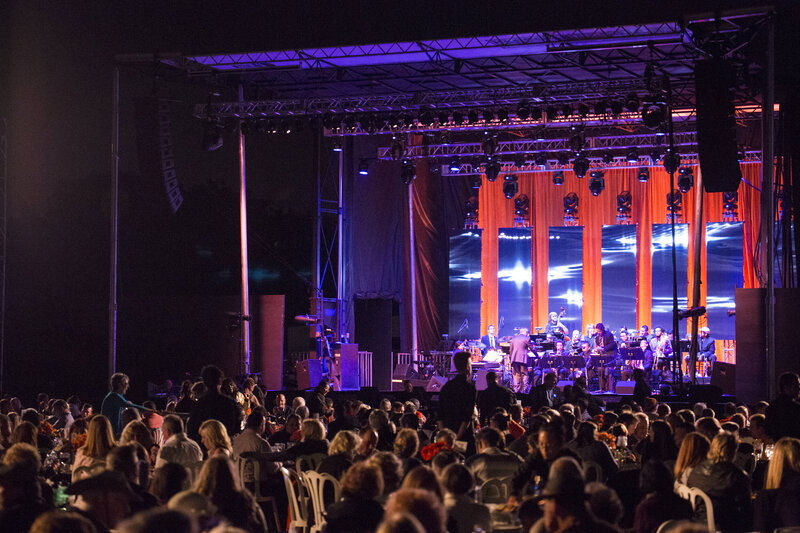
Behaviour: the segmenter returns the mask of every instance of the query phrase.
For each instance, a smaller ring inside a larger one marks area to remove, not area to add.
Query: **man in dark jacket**
[[[207,388],[207,393],[195,403],[188,422],[187,433],[190,439],[200,442],[199,429],[204,421],[211,419],[220,421],[225,426],[230,438],[241,432],[242,412],[236,401],[220,392],[223,376],[222,370],[213,365],[207,365],[201,371],[201,377]]]
[[[490,418],[495,409],[499,407],[504,409],[508,412],[516,401],[514,393],[508,388],[503,386],[498,383],[498,377],[495,372],[491,371],[486,374],[486,380],[487,386],[485,390],[479,392],[477,398],[477,404],[482,428],[488,426]]]
[[[563,393],[556,387],[557,381],[556,373],[550,372],[544,376],[544,383],[536,386],[531,389],[530,395],[532,404],[531,409],[532,412],[537,412],[540,408],[545,406],[557,408],[564,402]]]
[[[458,352],[453,357],[453,363],[458,374],[445,384],[442,388],[439,395],[439,418],[445,427],[455,432],[457,440],[468,441],[467,455],[475,454],[472,424],[472,417],[474,413],[476,397],[476,388],[469,378],[471,373],[470,353],[466,352]]]
[[[796,438],[800,438],[800,400],[800,376],[795,373],[788,372],[780,375],[778,386],[778,396],[769,406],[766,411],[766,432],[776,442],[781,438],[785,436]]]

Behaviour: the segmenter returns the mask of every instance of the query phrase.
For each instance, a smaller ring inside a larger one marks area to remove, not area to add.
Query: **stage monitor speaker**
[[[730,192],[737,191],[741,180],[741,171],[738,160],[738,150],[736,136],[736,123],[731,88],[735,78],[732,66],[728,61],[721,59],[711,59],[696,62],[695,68],[696,125],[697,129],[698,153],[705,192]]]
[[[307,360],[299,361],[296,365],[296,374],[298,386],[298,390],[307,390],[316,387],[322,378],[321,360],[317,359],[309,359]]]
[[[359,390],[359,370],[358,344],[337,344],[334,347],[334,351],[338,365],[337,371],[339,371],[341,386],[341,390],[348,390],[350,391]]]
[[[616,394],[621,395],[632,395],[634,390],[635,385],[635,381],[617,381],[615,391]]]
[[[443,377],[437,376],[433,376],[429,381],[426,387],[426,392],[432,392],[439,393],[446,382],[447,384],[447,379]]]
[[[486,377],[490,370],[485,369],[481,369],[477,371],[476,378],[476,389],[481,392],[487,388],[487,381]]]
[[[722,362],[714,362],[710,384],[719,387],[722,391],[723,394],[735,395],[736,391],[736,365]]]
[[[722,402],[722,389],[715,385],[690,385],[688,392],[689,402],[692,403],[702,402],[707,404],[718,403]]]
[[[559,381],[558,381],[556,386],[563,391],[564,386],[574,386],[574,380],[561,380]]]
[[[392,376],[393,380],[404,380],[408,376],[408,372],[411,365],[406,363],[398,363],[395,368]]]

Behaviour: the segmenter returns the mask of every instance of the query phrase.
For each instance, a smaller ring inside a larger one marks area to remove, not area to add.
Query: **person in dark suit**
[[[477,401],[481,426],[485,427],[489,425],[489,420],[495,409],[499,407],[504,409],[509,412],[512,405],[516,403],[514,392],[498,383],[498,376],[493,370],[486,374],[487,389],[478,392]]]
[[[487,350],[494,349],[499,349],[499,341],[496,335],[494,325],[489,325],[487,329],[487,334],[481,337],[480,341],[483,345],[482,350],[482,354],[485,355]]]
[[[544,377],[544,383],[536,386],[531,389],[530,394],[532,405],[532,412],[538,411],[542,407],[546,406],[550,407],[557,408],[564,402],[563,393],[556,387],[557,377],[554,372],[547,372]]]
[[[519,334],[513,337],[510,342],[510,360],[512,368],[513,378],[513,390],[518,393],[527,389],[529,380],[528,373],[528,353],[531,348],[530,338],[527,328],[520,328]]]
[[[475,447],[472,426],[472,418],[475,406],[477,392],[471,378],[471,367],[470,354],[466,352],[458,352],[453,357],[453,361],[457,374],[442,387],[439,396],[439,418],[445,427],[456,433],[456,439],[467,441],[468,446],[467,453],[474,453]]]

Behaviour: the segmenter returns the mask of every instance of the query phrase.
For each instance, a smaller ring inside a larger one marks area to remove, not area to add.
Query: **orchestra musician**
[[[640,326],[639,335],[642,338],[647,339],[648,343],[652,340],[653,336],[649,332],[649,326],[644,324]]]
[[[652,350],[646,338],[642,338],[640,342],[640,347],[643,353],[641,367],[644,371],[647,379],[651,379],[654,361],[654,355]]]
[[[480,340],[482,353],[483,357],[483,361],[490,363],[503,363],[503,353],[499,345],[499,340],[495,333],[495,325],[489,325],[487,329],[487,335],[482,336]]]
[[[621,329],[619,335],[618,349],[629,348],[629,335],[627,329]]]
[[[595,345],[594,354],[604,356],[614,356],[614,361],[606,365],[602,365],[596,368],[596,372],[598,376],[599,388],[602,390],[613,390],[613,373],[614,365],[616,365],[619,354],[616,341],[612,332],[606,330],[603,323],[598,323],[595,327]]]
[[[649,344],[654,356],[654,360],[653,367],[658,370],[663,372],[664,369],[669,367],[669,359],[672,354],[672,347],[667,335],[661,327],[655,327],[653,331],[653,335],[649,342]]]
[[[596,340],[595,339],[595,325],[590,323],[585,326],[586,333],[581,337],[581,341],[589,342],[592,349],[594,349]]]
[[[576,353],[580,351],[581,334],[579,329],[573,330],[571,339],[567,341],[565,348],[568,352],[572,352]]]
[[[713,370],[713,366],[716,361],[715,348],[715,339],[710,336],[710,329],[707,327],[701,327],[699,330],[699,335],[697,361],[700,362],[705,362],[707,365],[707,370],[706,375],[710,375]],[[690,358],[690,354],[684,357],[688,369],[688,365]]]
[[[512,369],[512,390],[516,393],[520,393],[527,389],[529,384],[528,365],[528,353],[532,348],[528,329],[523,327],[519,331],[510,341],[510,361]]]
[[[561,322],[561,318],[563,315],[563,307],[562,309],[562,313],[558,314],[555,312],[550,312],[548,322],[545,327],[545,334],[550,334],[561,333],[565,336],[569,336],[569,329]]]

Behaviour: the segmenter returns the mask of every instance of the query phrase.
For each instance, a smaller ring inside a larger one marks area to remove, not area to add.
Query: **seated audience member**
[[[200,439],[199,430],[201,425],[207,420],[217,420],[225,426],[228,435],[237,435],[241,429],[242,411],[234,399],[221,393],[222,382],[224,375],[220,369],[213,365],[207,365],[200,371],[203,382],[206,386],[207,392],[196,402],[190,415],[186,430],[187,435],[194,440]]]
[[[18,443],[11,446],[5,453],[2,458],[2,464],[10,466],[15,464],[20,465],[29,471],[34,473],[43,501],[48,502],[53,502],[53,488],[45,478],[41,474],[42,465],[40,452],[30,444],[24,443]]]
[[[733,464],[737,445],[733,435],[723,432],[716,435],[711,443],[707,459],[695,467],[689,476],[687,483],[688,487],[696,487],[704,491],[710,498],[713,506],[716,526],[724,533],[728,531],[748,531],[752,522],[752,511],[750,477]],[[705,521],[705,507],[699,503],[695,509],[695,521]]]
[[[690,503],[676,494],[673,489],[674,480],[671,473],[663,462],[656,460],[651,460],[644,463],[639,478],[639,486],[641,493],[645,495],[643,500],[636,506],[633,529],[634,533],[655,533],[663,522],[670,520],[691,520],[692,510]],[[704,438],[696,434],[702,440]]]
[[[233,464],[229,458],[221,456],[216,456],[206,460],[194,485],[195,491],[207,497],[221,515],[234,526],[242,528],[248,531],[266,531],[263,514],[249,491],[238,489]]]
[[[749,420],[750,424],[749,425],[750,433],[753,439],[760,441],[765,444],[774,444],[774,442],[770,436],[766,433],[766,427],[765,416],[762,414],[753,414]]]
[[[10,464],[3,464],[0,468],[0,531],[27,531],[35,519],[41,514],[53,508],[53,502],[42,497],[41,490],[41,484],[36,472],[30,465],[20,461]],[[21,443],[17,446],[29,446]]]
[[[377,529],[375,533],[425,533],[424,527],[422,525],[414,516],[408,513],[398,513],[391,516],[386,516]]]
[[[104,533],[114,529],[125,518],[130,516],[131,502],[137,497],[122,473],[106,470],[96,475],[72,483],[66,490],[67,494],[79,496],[73,505],[73,510],[92,521],[98,533]]]
[[[29,533],[96,533],[96,529],[92,522],[87,518],[75,512],[66,512],[58,510],[44,512],[32,523]]]
[[[224,517],[219,514],[215,505],[204,495],[192,490],[186,490],[176,494],[170,499],[166,505],[167,509],[180,511],[194,518],[197,522],[201,531],[215,531],[214,526],[218,524],[225,531],[233,527],[229,525]],[[242,530],[234,530],[238,532]]]
[[[370,462],[355,463],[345,472],[341,480],[341,499],[327,509],[326,533],[372,533],[379,525],[383,517],[383,507],[375,500],[376,496],[384,493],[383,479],[380,468]]]
[[[597,518],[615,527],[619,527],[619,523],[624,514],[624,507],[622,502],[614,489],[600,482],[592,482],[586,484],[585,491],[587,498],[587,504],[592,514]]]
[[[409,472],[405,477],[401,485],[401,489],[423,489],[428,491],[435,495],[438,500],[442,503],[444,502],[444,492],[438,479],[432,469],[426,466],[418,466]]]
[[[195,533],[200,529],[197,520],[191,515],[182,511],[157,508],[139,513],[121,523],[116,531],[118,533],[151,533],[159,531],[168,531],[171,533]]]
[[[53,404],[52,416],[48,420],[53,429],[58,430],[63,430],[63,434],[65,435],[74,421],[74,419],[69,409],[69,407],[66,401],[62,399],[58,399]]]
[[[369,425],[378,434],[378,442],[376,448],[379,451],[392,451],[395,435],[395,431],[387,413],[378,409],[374,409],[369,415]]]
[[[146,479],[149,468],[149,464],[140,460],[137,449],[142,447],[137,443],[114,447],[108,454],[106,460],[106,469],[112,471],[121,473],[129,484],[136,497],[131,502],[131,513],[135,513],[149,509],[160,505],[158,499],[147,490],[147,485],[143,486],[139,484],[141,470],[144,469]]]
[[[355,419],[350,414],[352,403],[348,399],[335,405],[333,410],[334,414],[334,420],[328,424],[328,431],[327,433],[328,439],[332,440],[339,431],[345,430],[358,431],[358,425]]]
[[[712,417],[700,417],[695,424],[696,431],[706,437],[710,442],[713,441],[714,437],[722,431],[721,425],[718,420]]]
[[[381,471],[383,482],[383,493],[376,498],[380,501],[385,502],[389,495],[400,487],[403,478],[402,463],[392,452],[377,452],[367,460],[368,464],[376,467]]]
[[[178,493],[189,489],[191,485],[190,472],[186,467],[177,463],[166,463],[155,469],[150,479],[149,492],[156,497],[160,505],[165,506],[172,496]]]
[[[230,458],[232,453],[232,445],[225,426],[217,420],[211,419],[203,422],[199,429],[202,444],[206,449],[208,454],[208,458],[217,457],[226,457]]]
[[[361,441],[356,450],[356,455],[354,461],[361,461],[369,458],[376,452],[376,448],[378,441],[378,434],[372,429],[368,427],[360,431],[360,437]]]
[[[416,517],[427,533],[445,533],[447,514],[444,505],[428,491],[421,489],[400,489],[392,494],[389,498],[386,505],[386,515],[391,516],[398,513],[408,513]]]
[[[23,443],[28,444],[38,449],[38,428],[29,422],[24,421],[17,424],[12,433],[10,441],[11,444]]]
[[[603,471],[603,479],[607,479],[617,472],[618,466],[607,444],[597,439],[597,426],[593,421],[580,422],[576,439],[567,446],[580,457],[581,461],[585,463],[588,461],[598,464]]]
[[[682,442],[674,468],[674,478],[676,483],[682,484],[686,484],[693,469],[699,464],[705,460],[710,448],[710,441],[704,436],[696,432],[691,432],[686,435]]]
[[[562,427],[558,423],[551,422],[540,427],[538,434],[531,434],[528,439],[529,447],[529,453],[526,457],[523,464],[513,476],[512,487],[512,493],[518,499],[533,492],[537,477],[542,484],[546,482],[552,465],[556,460],[562,457],[571,457],[579,462],[580,460],[576,454],[564,446],[564,436]]]
[[[184,428],[182,419],[176,415],[167,415],[164,419],[162,426],[162,431],[164,442],[158,453],[155,465],[156,469],[167,463],[176,463],[191,469],[195,467],[203,458],[203,454],[199,445],[194,441],[188,438],[184,432]]]
[[[467,459],[465,465],[472,473],[477,483],[482,484],[491,478],[501,478],[512,477],[523,464],[522,459],[515,454],[502,451],[504,440],[499,431],[491,428],[483,428],[475,436],[477,454]]]
[[[469,495],[474,486],[474,480],[469,470],[461,464],[451,464],[445,468],[442,474],[442,484],[445,490],[444,504],[448,514],[449,523],[455,524],[456,530],[450,533],[472,533],[477,528],[487,531],[491,531],[491,519],[489,509],[485,505],[476,503]]]
[[[37,429],[36,438],[36,447],[41,450],[52,450],[54,447],[54,442],[52,436],[43,434],[40,430],[42,423],[41,415],[34,409],[24,409],[21,414],[21,421],[30,422]]]
[[[297,414],[292,414],[287,417],[283,428],[280,430],[274,433],[269,437],[268,441],[271,445],[278,444],[288,444],[293,434],[300,429],[301,421],[302,419]]]
[[[306,419],[302,421],[301,430],[301,442],[282,452],[275,452],[268,454],[264,457],[267,460],[278,462],[285,461],[296,461],[301,455],[320,454],[327,454],[328,450],[328,443],[325,439],[325,430],[322,422],[317,419]]]
[[[786,372],[779,377],[777,398],[769,404],[765,412],[765,424],[767,434],[776,442],[784,436],[795,438],[800,438],[800,376],[792,372]]]
[[[90,420],[86,443],[77,450],[72,469],[72,478],[73,482],[77,481],[80,477],[86,477],[87,473],[83,467],[88,467],[89,470],[99,465],[105,465],[106,457],[108,453],[116,444],[114,440],[112,426],[108,419],[102,415],[96,415]]]
[[[800,440],[783,436],[775,445],[773,454],[768,467],[765,489],[760,491],[756,499],[754,527],[755,531],[765,531],[769,532],[785,528],[800,526]]]
[[[149,453],[155,444],[154,440],[150,431],[145,425],[145,424],[139,421],[132,421],[124,427],[119,442],[120,445],[130,444],[135,442],[141,445]]]
[[[322,460],[317,469],[317,473],[326,473],[340,479],[346,470],[352,465],[356,450],[360,442],[360,438],[354,431],[348,430],[340,430],[333,439],[328,449],[328,456]]]
[[[394,454],[400,459],[403,464],[403,471],[404,475],[408,474],[411,470],[423,464],[416,456],[419,450],[419,437],[415,430],[404,428],[398,432],[394,442]]]
[[[461,457],[454,451],[445,449],[438,452],[430,461],[430,466],[439,479],[441,480],[444,469],[451,464],[461,464]]]
[[[662,461],[674,461],[677,457],[678,449],[675,443],[670,426],[662,420],[654,420],[651,425],[649,436],[643,440],[638,448],[641,456],[641,461],[645,462],[650,459],[654,459]]]

